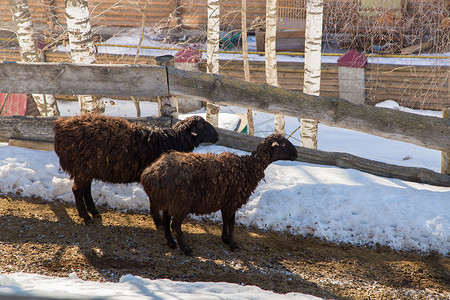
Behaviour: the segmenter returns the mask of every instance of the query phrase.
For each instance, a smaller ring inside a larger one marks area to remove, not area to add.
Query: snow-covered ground
[[[242,286],[238,284],[207,282],[177,282],[165,279],[157,280],[152,280],[136,276],[128,275],[122,276],[119,283],[100,283],[80,280],[74,272],[66,278],[57,278],[40,275],[21,273],[13,274],[0,274],[0,295],[17,295],[35,298],[40,297],[48,297],[49,299],[118,300],[152,299],[167,300],[209,300],[230,299],[279,300],[321,300],[316,297],[299,293],[290,293],[282,295],[263,290],[255,286]]]
[[[247,204],[237,212],[237,223],[279,231],[288,231],[297,235],[310,235],[338,243],[342,242],[358,245],[386,245],[398,250],[411,250],[421,252],[436,251],[444,255],[450,255],[450,206],[448,202],[450,189],[375,176],[354,170],[296,162],[278,161],[266,168],[266,177],[259,185]],[[196,299],[262,299],[267,298],[294,299],[315,299],[310,296],[295,294],[279,295],[256,288],[224,283],[181,283],[168,280],[150,280],[129,275],[122,277],[121,283],[106,283],[84,282],[73,274],[68,278],[56,278],[27,274],[0,274],[0,294],[16,294],[70,298],[94,298],[110,296],[114,299],[125,299],[133,297],[171,299],[179,298]],[[2,193],[17,193],[27,196],[38,196],[49,201],[74,202],[69,178],[59,167],[56,153],[19,148],[0,144],[0,185]],[[439,171],[440,165],[440,152],[400,142],[392,141],[348,130],[328,127],[321,124],[319,128],[319,150],[347,152],[372,159],[410,166],[419,166]],[[94,182],[92,191],[97,204],[120,210],[135,209],[145,211],[149,209],[148,199],[139,184],[115,185]],[[265,136],[273,132],[273,115],[255,111],[256,135]],[[108,101],[106,114],[111,115],[134,116],[134,105],[124,101]],[[221,127],[234,128],[238,119],[234,113],[244,113],[244,109],[233,107],[221,107],[219,122]],[[241,154],[247,153],[233,149],[212,145],[199,147],[196,151],[217,153],[231,151]],[[73,102],[60,102],[59,106],[63,115],[79,114],[77,104]],[[144,116],[156,115],[156,103],[143,102],[141,108]],[[299,120],[288,117],[286,121],[286,131],[288,135],[299,126]],[[380,104],[395,109],[402,109],[393,100]],[[208,218],[220,222],[219,214],[210,214]],[[416,111],[434,116],[434,112]],[[298,145],[298,139],[291,140]]]
[[[137,50],[136,45],[138,45],[141,32],[141,28],[131,28],[113,37],[104,43],[106,46],[99,46],[97,49],[98,53],[136,55]],[[385,64],[408,65],[450,66],[450,60],[448,59],[450,52],[440,54],[435,55],[423,54],[416,56],[412,55],[405,57],[401,57],[397,56],[393,58],[375,55],[369,56],[368,63]],[[164,44],[160,42],[160,38],[157,31],[152,28],[146,28],[144,34],[144,38],[141,45],[140,55],[156,56],[169,54],[173,55],[182,48],[169,44]],[[339,56],[334,54],[341,51],[333,46],[329,49],[324,49],[322,59],[322,63],[337,63]],[[277,55],[277,61],[304,62],[304,56],[300,55]],[[220,53],[220,59],[227,60],[234,60],[243,58],[241,54],[231,53]],[[256,52],[256,37],[253,35],[248,35],[248,51],[252,52]],[[249,54],[249,60],[258,61],[265,61],[264,55],[256,54]],[[70,51],[69,45],[65,47],[59,46],[58,51]],[[203,52],[203,58],[206,59],[206,52]],[[197,45],[201,49],[206,47],[201,45]],[[134,46],[129,48],[122,46]]]

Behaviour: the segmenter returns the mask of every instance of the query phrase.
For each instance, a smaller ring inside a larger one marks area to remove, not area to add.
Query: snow
[[[422,54],[419,56],[412,55],[404,57],[395,56],[391,57],[372,55],[368,56],[368,62],[376,64],[410,65],[421,66],[450,66],[450,52],[439,54]],[[130,28],[119,33],[103,43],[104,46],[97,46],[97,52],[105,54],[136,55],[137,51],[136,45],[138,45],[141,33],[141,28]],[[163,38],[158,31],[153,28],[145,28],[144,35],[139,55],[146,56],[174,55],[183,47],[167,43],[163,43],[159,40]],[[325,42],[322,58],[322,63],[336,63],[340,56],[335,54],[343,51],[337,47],[330,46]],[[304,55],[287,55],[277,54],[277,62],[304,62]],[[242,55],[237,53],[222,53],[218,56],[222,60],[238,60],[242,59]],[[253,35],[248,35],[248,52],[256,52],[256,37]],[[254,61],[265,61],[265,56],[258,54],[249,54],[249,60]],[[70,52],[70,46],[58,46],[58,51]],[[196,44],[193,46],[202,50],[206,50],[204,45]],[[202,51],[203,59],[206,60],[206,52]]]
[[[156,280],[146,279],[138,276],[126,275],[122,276],[119,283],[103,283],[84,281],[78,278],[76,274],[72,273],[66,278],[60,278],[24,273],[0,275],[0,295],[13,295],[40,297],[49,297],[53,299],[106,299],[110,300],[143,299],[165,299],[169,300],[184,299],[189,300],[206,299],[210,300],[219,299],[277,299],[316,300],[321,299],[313,296],[297,293],[290,293],[282,295],[263,290],[255,286],[242,286],[237,284],[208,282],[196,282],[192,283],[171,281],[166,279]]]
[[[245,205],[238,212],[236,221],[240,224],[304,236],[309,235],[333,242],[369,246],[379,243],[398,250],[425,252],[435,251],[443,255],[450,255],[450,209],[449,202],[450,188],[440,187],[380,177],[354,170],[296,162],[278,161],[266,168],[266,176]],[[74,272],[65,278],[22,273],[0,274],[0,295],[14,295],[71,299],[251,299],[320,299],[312,296],[296,293],[282,295],[263,290],[257,287],[226,283],[198,282],[190,283],[167,280],[152,280],[130,275],[123,276],[118,283],[103,283],[83,281]],[[60,169],[56,153],[13,147],[0,143],[0,178],[1,194],[16,193],[25,196],[37,196],[49,201],[59,201],[74,203],[69,176]],[[349,130],[334,128],[319,124],[319,150],[345,152],[371,159],[400,165],[424,167],[440,172],[440,152],[405,143],[385,139]],[[139,184],[116,185],[93,182],[92,193],[97,205],[104,205],[112,209],[149,211],[149,204],[145,193]],[[141,49],[140,55],[158,55],[175,54],[178,50],[169,50],[173,45],[163,45],[150,37],[158,34],[147,28],[143,46],[156,49]],[[387,59],[369,57],[369,62],[426,65],[450,65],[449,59],[421,58]],[[135,116],[134,106],[130,101],[106,100],[106,115]],[[234,130],[239,118],[236,114],[244,114],[246,109],[222,106],[218,126]],[[273,132],[273,115],[255,111],[254,121],[257,135],[263,137]],[[140,29],[132,29],[109,40],[104,44],[137,45]],[[100,46],[97,52],[135,55],[136,48]],[[58,104],[62,115],[80,114],[77,103],[59,101]],[[213,145],[198,147],[196,153],[231,151],[243,155],[248,153],[234,149]],[[378,106],[429,115],[440,116],[436,111],[416,111],[400,107],[395,101],[385,101]],[[143,116],[156,115],[157,107],[151,102],[140,102]],[[300,125],[296,118],[286,117],[286,133],[290,134]],[[303,61],[302,56],[278,55],[278,61]],[[220,54],[220,59],[240,59],[238,54]],[[336,62],[339,56],[322,56],[322,62]],[[254,36],[249,36],[249,51],[256,51]],[[264,60],[264,55],[250,54],[250,60]],[[220,223],[220,216],[216,213],[206,217]],[[299,145],[298,133],[291,138],[294,144]],[[71,51],[61,45],[59,50]],[[204,116],[204,110],[196,113]]]
[[[380,177],[354,170],[296,162],[278,161],[266,168],[266,177],[260,183],[247,204],[238,211],[236,221],[240,224],[304,236],[309,235],[333,242],[369,246],[379,243],[400,250],[423,252],[435,251],[443,255],[450,255],[450,211],[448,203],[450,188],[434,186]],[[73,273],[67,278],[55,278],[32,274],[15,273],[0,275],[0,295],[7,294],[96,299],[101,296],[110,299],[127,299],[133,297],[171,299],[319,299],[308,295],[292,294],[281,295],[261,290],[256,287],[225,283],[185,283],[166,280],[152,280],[130,275],[123,276],[119,283],[102,283],[82,281]],[[59,167],[58,156],[52,151],[40,151],[9,146],[0,142],[0,185],[4,194],[15,193],[25,196],[38,196],[46,200],[74,203],[70,179]],[[440,152],[400,142],[392,141],[348,130],[319,125],[319,149],[324,150],[346,152],[396,164],[422,166],[439,172],[440,164]],[[149,204],[145,193],[139,184],[117,185],[94,182],[92,188],[93,196],[97,204],[120,210],[149,210]],[[235,129],[238,119],[237,115],[246,111],[241,108],[222,106],[218,125],[228,129]],[[106,115],[134,116],[134,105],[126,101],[107,100]],[[255,111],[255,124],[257,135],[266,136],[273,132],[273,115]],[[62,115],[71,115],[80,113],[76,102],[58,102]],[[197,148],[199,153],[231,151],[240,154],[249,153],[220,146],[210,145]],[[142,102],[141,110],[144,116],[156,115],[157,110],[156,103]],[[294,118],[286,118],[286,131],[288,135],[298,127],[299,121]],[[380,106],[406,110],[393,101],[385,101]],[[222,221],[218,213],[206,217],[218,222]],[[431,111],[410,111],[430,115],[436,115]],[[204,110],[196,113],[204,116]],[[298,145],[298,139],[291,140]]]

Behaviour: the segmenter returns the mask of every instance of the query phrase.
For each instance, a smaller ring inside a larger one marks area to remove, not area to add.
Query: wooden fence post
[[[450,152],[441,151],[441,173],[444,174],[449,174],[450,176]],[[447,119],[450,118],[450,107],[447,107],[442,110],[442,117]]]
[[[178,98],[175,96],[157,96],[158,102],[158,115],[161,117],[170,117],[178,119]],[[156,64],[160,66],[174,66],[174,55],[164,55],[155,57]]]
[[[347,100],[355,104],[365,104],[365,68],[367,64],[368,57],[360,53],[355,50],[351,50],[343,55],[338,59],[338,69],[339,91],[339,97]]]
[[[198,64],[203,56],[199,50],[190,47],[186,47],[176,53],[174,57],[174,66],[178,69],[199,72]],[[178,96],[178,108],[180,112],[185,113],[193,111],[200,109],[204,104],[200,101],[193,98],[195,97],[183,96]]]

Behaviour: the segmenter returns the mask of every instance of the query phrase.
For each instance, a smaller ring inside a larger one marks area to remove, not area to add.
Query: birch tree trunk
[[[265,44],[265,62],[266,80],[268,84],[279,87],[277,72],[276,44],[277,16],[277,0],[266,0],[266,21]],[[283,115],[274,115],[275,119],[274,123],[275,127],[275,132],[284,136],[285,132],[285,121]]]
[[[450,175],[450,152],[443,151],[442,153],[441,151],[441,173],[444,174]],[[442,118],[446,118],[446,119],[450,118],[450,107],[447,107],[442,110]]]
[[[95,49],[93,44],[89,13],[87,0],[65,0],[65,7],[68,33],[72,59],[73,63],[82,64],[91,64],[95,63]],[[105,106],[103,100],[97,96],[85,95],[78,95],[78,99],[81,113],[85,113],[104,114],[105,110]]]
[[[37,44],[33,36],[33,26],[30,12],[27,0],[10,0],[10,8],[16,28],[16,32],[21,50],[21,61],[26,62],[40,62]],[[53,95],[33,94],[33,98],[41,116],[59,116],[60,114],[57,105],[57,103]]]
[[[138,60],[140,52],[140,48],[141,48],[145,31],[146,15],[148,0],[144,0],[144,5],[142,9],[140,9],[141,15],[142,15],[141,22],[141,32],[136,53],[133,64],[136,64]],[[136,110],[136,115],[137,117],[141,117],[141,111],[139,101],[140,103],[140,98],[138,97],[131,96],[131,98],[135,106]]]
[[[208,12],[207,39],[207,73],[219,74],[219,55],[220,13],[220,0],[208,0],[207,5]],[[217,105],[207,103],[206,107],[206,120],[214,126],[217,127],[218,125],[219,106]]]
[[[321,64],[322,27],[323,25],[323,0],[307,0],[306,24],[305,39],[305,68],[303,92],[312,95],[320,95]],[[301,146],[313,149],[317,149],[317,144],[318,122],[314,120],[306,119],[301,119]]]
[[[241,9],[241,14],[242,42],[243,60],[245,80],[246,81],[250,82],[250,78],[249,61],[248,57],[247,34],[247,25],[246,21],[247,17],[247,10],[246,8],[247,4],[246,0],[242,0]],[[247,111],[247,117],[248,135],[254,135],[253,110],[249,109]]]

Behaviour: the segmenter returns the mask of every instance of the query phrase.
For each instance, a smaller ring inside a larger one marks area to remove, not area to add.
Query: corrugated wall
[[[207,23],[207,0],[179,0],[179,10],[183,26],[191,28],[205,28]],[[224,0],[221,9],[221,24],[225,26],[231,26],[235,28],[241,28],[241,22],[240,18],[241,14],[241,0]],[[250,24],[254,21],[265,17],[265,0],[247,0],[247,23]]]
[[[401,105],[412,108],[441,110],[446,107],[450,106],[450,67],[428,66],[406,66],[384,65],[368,64],[365,74],[366,88],[366,104],[374,105],[385,100],[395,100]]]
[[[178,16],[183,26],[190,28],[205,28],[207,21],[207,0],[148,0],[147,8],[145,12],[147,26],[152,26],[156,24],[164,25],[171,21],[172,17]],[[91,13],[91,19],[92,25],[123,26],[141,26],[142,14],[142,10],[144,6],[144,0],[89,0],[89,6]],[[33,20],[35,24],[56,23],[65,24],[64,4],[64,0],[30,0],[29,5]],[[240,28],[240,14],[241,0],[227,0],[223,2],[222,13],[222,24],[234,26],[236,28]],[[265,0],[254,0],[248,2],[247,14],[249,23],[256,19],[265,16]],[[9,0],[0,0],[0,8],[1,14],[0,21],[11,21],[11,15],[9,11]],[[177,1],[179,10],[175,11]]]
[[[141,26],[144,4],[144,0],[88,0],[91,16],[92,25],[123,26]],[[38,24],[49,23],[55,23],[66,24],[65,15],[64,0],[31,0],[28,1],[32,17],[34,23]],[[159,23],[168,21],[175,8],[175,0],[148,0],[147,7],[145,13],[147,26],[152,26]],[[0,21],[11,21],[11,15],[9,12],[9,0],[0,0],[0,6],[1,16]]]
[[[190,28],[205,28],[207,23],[207,0],[148,0],[147,8],[145,13],[147,25],[152,26],[156,24],[167,24],[171,17],[179,17],[183,26]],[[124,26],[140,26],[142,18],[141,10],[144,5],[144,0],[88,0],[91,13],[93,25]],[[358,0],[324,0],[324,24],[326,32],[348,32],[349,26],[353,26],[357,13],[357,6]],[[28,0],[34,23],[54,23],[55,19],[58,23],[65,24],[64,5],[64,0]],[[222,17],[221,24],[240,28],[240,18],[241,0],[224,0],[221,13]],[[408,0],[408,15],[411,16],[418,13],[429,16],[430,11],[439,11],[446,0]],[[247,0],[247,24],[265,17],[265,0]],[[0,21],[11,21],[9,10],[9,0],[0,0]],[[303,3],[303,0],[298,3]]]

